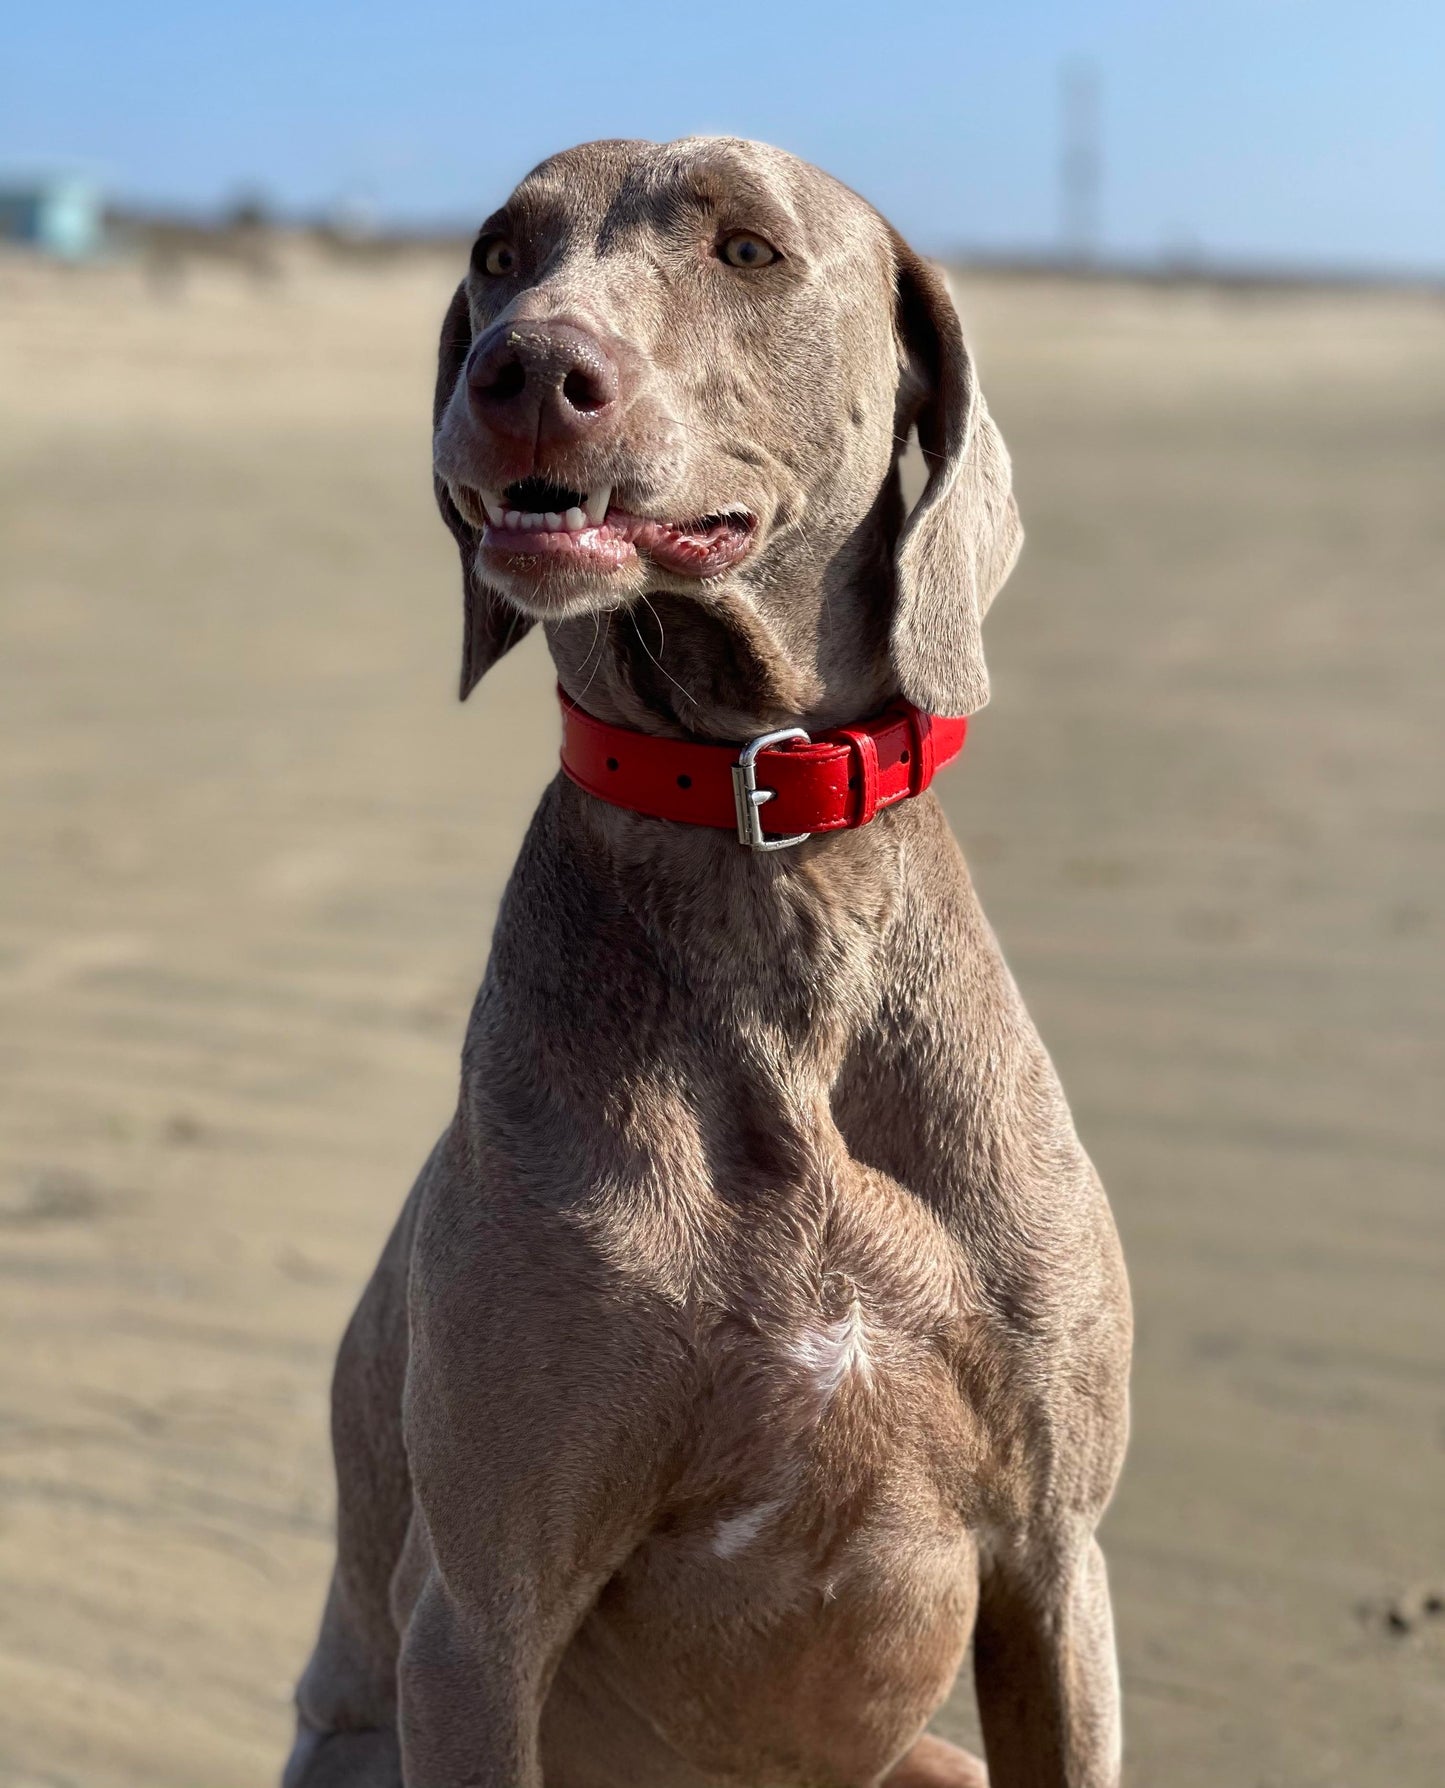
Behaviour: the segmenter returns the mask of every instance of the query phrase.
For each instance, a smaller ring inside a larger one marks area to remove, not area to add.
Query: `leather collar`
[[[935,717],[900,701],[872,719],[810,737],[801,727],[764,734],[744,745],[722,745],[660,737],[605,723],[578,706],[558,687],[562,718],[561,768],[572,781],[592,795],[619,807],[667,820],[737,832],[740,844],[769,851],[801,842],[810,835],[866,826],[876,813],[924,791],[940,768],[960,754],[967,732],[967,718]]]

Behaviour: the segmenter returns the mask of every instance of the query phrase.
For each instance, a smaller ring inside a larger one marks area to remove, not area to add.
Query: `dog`
[[[1110,1209],[927,780],[988,694],[980,626],[1022,543],[1009,466],[942,279],[867,203],[815,168],[758,143],[596,142],[543,162],[483,226],[441,331],[433,429],[436,497],[460,549],[464,588],[463,696],[531,626],[543,628],[564,697],[564,770],[544,793],[507,889],[463,1050],[459,1108],[419,1177],[341,1344],[332,1393],[338,1553],[317,1646],[300,1682],[290,1788],[1106,1788],[1120,1777],[1118,1682],[1105,1566],[1095,1535],[1125,1453],[1131,1313]],[[988,1765],[925,1731],[970,1646]],[[928,482],[906,514],[898,458],[916,427]],[[816,796],[823,817],[785,837],[783,782],[796,815]]]

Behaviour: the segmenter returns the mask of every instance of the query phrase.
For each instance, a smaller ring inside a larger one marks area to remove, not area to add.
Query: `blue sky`
[[[0,167],[72,164],[95,170],[121,195],[195,207],[253,188],[291,209],[362,197],[386,216],[476,222],[537,158],[564,144],[603,134],[666,137],[708,129],[767,138],[817,161],[868,195],[924,248],[1045,246],[1057,236],[1057,114],[1060,62],[1083,55],[1097,65],[1102,83],[1104,170],[1101,243],[1114,252],[1192,251],[1215,256],[1445,270],[1445,4],[1440,0],[1075,0],[994,0],[994,5],[735,0],[694,7],[635,0],[588,6],[256,0],[242,8],[145,0],[37,0],[10,9],[0,61]]]

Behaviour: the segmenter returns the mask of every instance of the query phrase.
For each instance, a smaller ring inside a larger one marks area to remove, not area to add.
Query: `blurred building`
[[[104,243],[104,213],[99,187],[82,176],[61,175],[8,178],[0,174],[0,241],[22,244],[67,259],[83,259],[98,252]]]

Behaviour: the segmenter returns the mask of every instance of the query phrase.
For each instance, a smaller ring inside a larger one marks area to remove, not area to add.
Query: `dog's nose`
[[[620,384],[617,365],[598,339],[579,327],[562,322],[500,323],[477,340],[466,365],[469,406],[478,422],[495,433],[541,445],[563,445],[595,433],[614,411]]]

